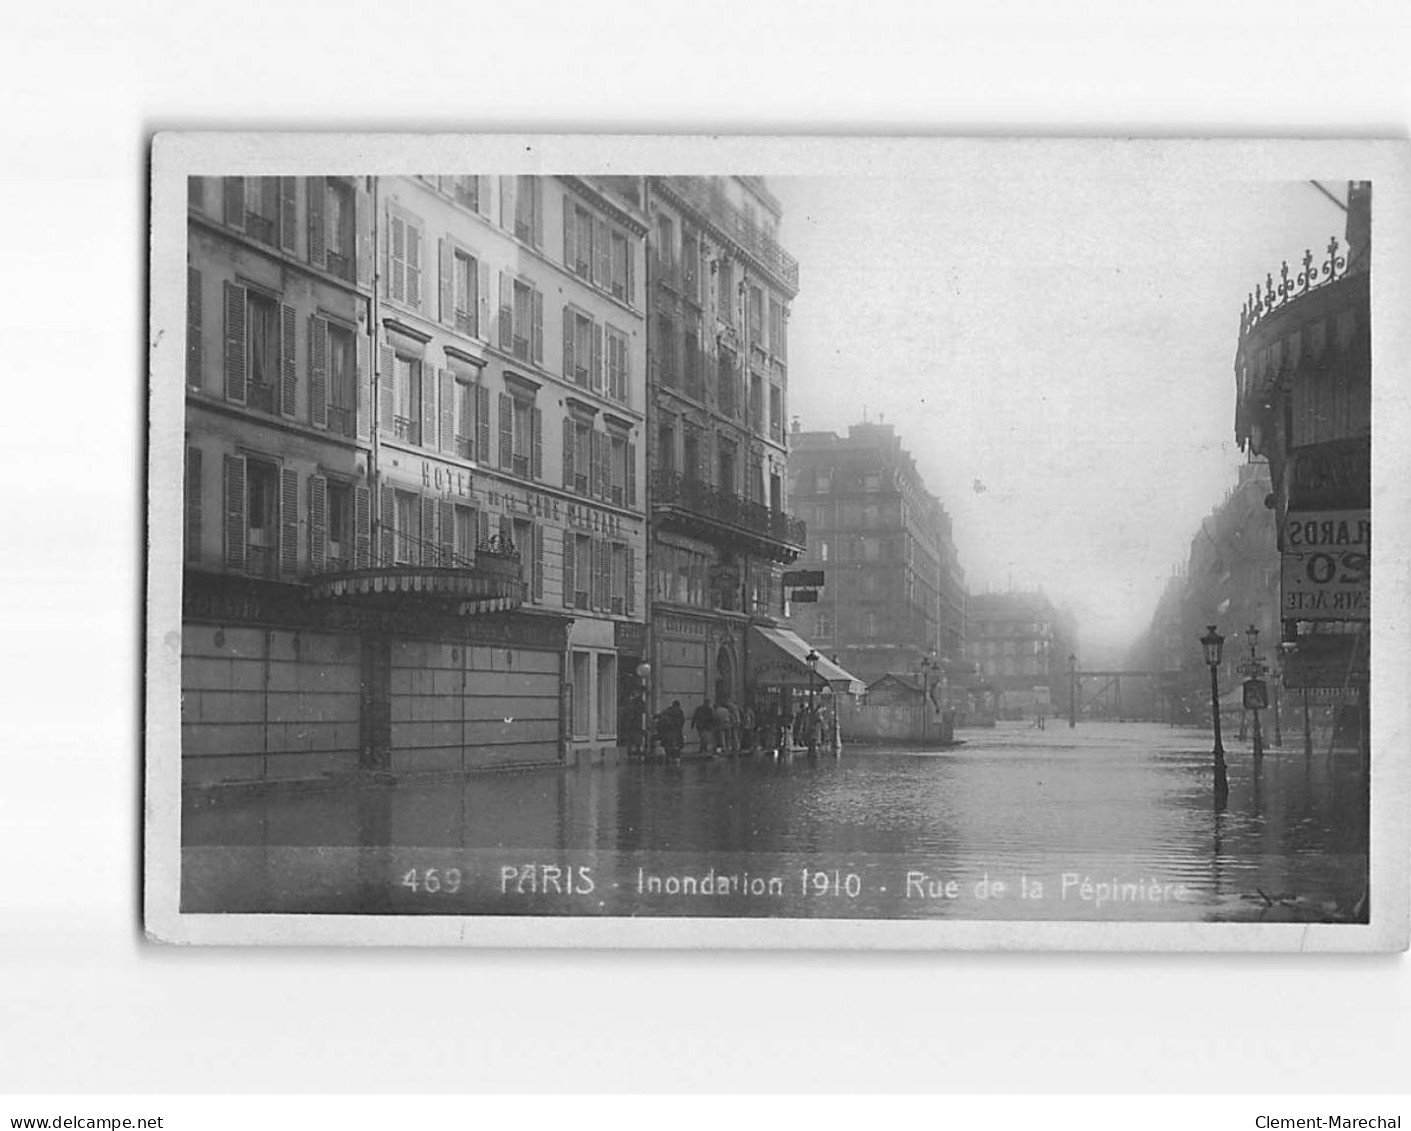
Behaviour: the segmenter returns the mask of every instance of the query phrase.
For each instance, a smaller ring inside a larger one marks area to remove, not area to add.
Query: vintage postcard
[[[1411,152],[1405,143],[169,134],[153,140],[145,895],[148,934],[164,942],[590,946],[1296,950],[1401,950],[1408,935],[1407,399]]]

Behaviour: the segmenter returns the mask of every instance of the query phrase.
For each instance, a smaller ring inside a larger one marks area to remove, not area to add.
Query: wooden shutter
[[[513,446],[513,402],[510,395],[502,392],[499,396],[499,468],[512,468]]]
[[[428,495],[420,498],[420,544],[416,549],[415,560],[426,566],[439,565],[438,550],[439,539],[436,530],[438,515],[438,500]]]
[[[281,393],[280,410],[282,415],[291,419],[296,416],[297,402],[296,335],[297,314],[294,307],[289,305],[281,305],[280,338],[281,372]]]
[[[391,565],[395,560],[395,509],[396,505],[395,492],[391,486],[382,484],[379,491],[379,523],[380,565]]]
[[[411,306],[420,308],[422,300],[422,261],[421,246],[422,234],[420,228],[409,221],[406,225],[406,247],[407,251],[406,270],[406,301]]]
[[[358,285],[365,288],[371,286],[374,256],[374,233],[372,200],[370,192],[360,186],[356,193],[356,207],[354,224],[356,253],[356,276]]]
[[[442,452],[454,454],[456,429],[455,412],[455,374],[449,369],[438,370],[440,403],[439,420],[439,447]]]
[[[320,428],[327,428],[328,390],[328,320],[313,314],[310,318],[309,354],[310,366],[310,419],[312,424]]]
[[[635,507],[637,503],[637,476],[635,450],[635,444],[630,443],[626,444],[626,502],[628,507]]]
[[[515,221],[515,178],[511,176],[499,176],[500,202],[500,226],[513,234]]]
[[[186,377],[188,386],[200,388],[202,384],[202,310],[201,273],[196,269],[188,264],[188,277],[186,343]]]
[[[423,448],[433,449],[437,447],[436,382],[437,375],[434,367],[423,362],[417,362],[421,379],[420,384],[420,443]]]
[[[482,258],[477,261],[477,312],[476,332],[478,337],[487,342],[491,340],[490,304],[490,272],[488,263]]]
[[[610,580],[611,576],[610,547],[607,539],[599,537],[593,540],[594,552],[594,560],[595,608],[606,611],[611,609]]]
[[[532,243],[535,248],[543,248],[543,178],[536,176],[527,177],[530,185],[533,212],[531,233]]]
[[[455,326],[455,319],[454,262],[455,258],[455,247],[448,238],[441,237],[439,241],[439,318],[442,323]]]
[[[246,569],[246,544],[247,530],[246,507],[246,459],[242,456],[228,454],[224,458],[225,521],[224,525],[225,561],[227,569],[242,572]]]
[[[440,556],[438,564],[443,567],[450,568],[457,566],[455,552],[455,507],[448,499],[437,500]]]
[[[396,364],[395,351],[389,346],[384,345],[379,347],[379,372],[378,376],[379,392],[380,431],[389,435],[394,433],[394,422],[396,406]]]
[[[564,306],[563,314],[564,379],[572,383],[575,379],[574,334],[574,327],[575,315],[570,307]]]
[[[531,292],[532,322],[531,345],[531,355],[534,362],[542,366],[544,359],[543,306],[543,294],[534,288]]]
[[[371,567],[371,493],[369,488],[361,486],[354,486],[355,536],[354,568],[365,569]]]
[[[600,479],[599,494],[602,499],[610,502],[612,498],[612,444],[611,437],[606,434],[602,434],[600,442]]]
[[[490,536],[489,531],[489,516],[487,511],[482,509],[477,512],[477,548],[488,545]]]
[[[531,477],[540,481],[543,477],[542,411],[537,407],[530,408],[531,416],[532,449],[531,458]]]
[[[563,528],[561,532],[562,536],[562,582],[563,604],[568,607],[574,607],[575,579],[575,536],[571,529]]]
[[[201,555],[201,508],[202,450],[196,447],[186,447],[184,502],[185,506],[184,559],[188,562],[198,562]]]
[[[595,225],[593,280],[595,284],[605,289],[611,289],[611,251],[608,225],[605,220],[597,219]]]
[[[246,400],[247,364],[246,311],[246,288],[228,281],[224,284],[225,304],[224,377],[226,398],[233,402],[243,404]]]
[[[573,273],[576,268],[576,207],[573,197],[566,193],[563,198],[564,264],[569,272]]]
[[[567,491],[573,491],[575,474],[574,459],[576,429],[572,419],[565,417],[563,421],[563,458],[562,462],[563,478],[562,487]]]
[[[530,529],[532,555],[531,586],[532,601],[542,602],[544,595],[544,548],[542,523],[533,523]]]
[[[283,250],[292,254],[297,253],[297,204],[296,177],[280,177],[278,181],[280,212],[280,245]]]
[[[406,251],[407,225],[399,216],[389,214],[389,298],[401,302],[406,300]]]
[[[635,613],[636,593],[636,555],[634,546],[628,545],[625,552],[626,572],[626,590],[625,597],[626,601],[625,612],[630,615]]]
[[[280,503],[280,572],[287,577],[295,577],[298,571],[298,476],[296,471],[290,468],[282,468],[280,475],[281,480]]]
[[[368,443],[371,439],[372,395],[372,375],[369,357],[369,339],[360,329],[355,335],[356,349],[357,382],[356,405],[356,436],[360,440]]]
[[[243,231],[245,217],[245,177],[223,177],[223,188],[224,220],[226,224]]]
[[[499,274],[499,332],[498,339],[500,348],[507,351],[512,351],[514,334],[513,288],[512,279],[502,270]]]
[[[601,434],[594,429],[589,434],[589,461],[587,494],[596,498],[600,493],[602,457]]]
[[[476,418],[475,457],[478,462],[487,465],[491,462],[490,443],[490,423],[489,390],[484,384],[476,383]]]
[[[315,573],[322,572],[326,567],[327,529],[327,478],[314,473],[309,479],[309,571]]]
[[[311,264],[320,269],[326,268],[327,235],[325,211],[325,204],[327,191],[325,177],[308,177],[306,181],[306,216],[308,231],[308,251]]]
[[[592,389],[601,392],[603,387],[603,350],[602,327],[593,321],[590,331],[591,346],[592,352],[590,382]]]

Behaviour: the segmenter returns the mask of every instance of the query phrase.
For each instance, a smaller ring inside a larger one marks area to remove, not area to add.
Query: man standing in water
[[[694,710],[692,717],[692,726],[696,730],[699,742],[698,753],[703,755],[714,750],[713,732],[714,722],[714,713],[708,698]]]

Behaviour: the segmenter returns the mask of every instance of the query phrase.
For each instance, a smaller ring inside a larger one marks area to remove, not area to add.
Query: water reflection
[[[1033,731],[1013,726],[965,733],[966,745],[941,751],[847,750],[841,758],[742,759],[476,776],[462,779],[187,803],[182,906],[189,910],[278,910],[522,914],[756,915],[1151,920],[1345,921],[1365,915],[1367,821],[1365,780],[1352,753],[1312,757],[1271,749],[1255,775],[1248,749],[1230,744],[1228,809],[1214,812],[1208,735],[1154,725],[1093,723],[1071,730]],[[568,889],[570,875],[592,876],[590,891]],[[430,871],[437,890],[423,891]]]

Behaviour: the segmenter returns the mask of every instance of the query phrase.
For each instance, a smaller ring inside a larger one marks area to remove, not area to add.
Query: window
[[[326,183],[325,195],[326,217],[326,238],[325,265],[330,272],[346,280],[353,280],[356,263],[355,240],[355,203],[354,192],[351,186],[339,180],[329,179]]]
[[[397,355],[394,364],[394,377],[395,413],[393,423],[394,436],[414,444],[420,444],[422,440],[421,416],[422,408],[422,366],[420,360]]]
[[[832,476],[831,469],[817,469],[815,472],[815,490],[819,493],[831,493],[832,489]]]
[[[762,345],[764,305],[763,292],[759,287],[751,286],[748,293],[749,305],[748,309],[749,321],[748,331],[750,344],[754,346]]]
[[[815,616],[815,634],[820,637],[832,637],[834,633],[834,625],[831,613],[818,609]]]
[[[536,321],[534,317],[534,290],[527,284],[517,280],[513,283],[513,325],[514,329],[513,346],[514,356],[522,360],[529,360],[531,355],[531,344],[530,335]],[[537,359],[540,355],[542,350],[535,350],[534,354]]]
[[[702,386],[701,353],[695,328],[687,329],[684,338],[684,384],[687,395],[699,400],[704,400],[704,391]]]
[[[717,486],[722,493],[731,494],[736,494],[736,448],[734,443],[723,438],[719,440],[718,455],[718,477]]]
[[[870,609],[865,611],[864,616],[864,635],[870,639],[875,639],[879,633],[879,618],[876,611]]]
[[[623,544],[613,543],[610,549],[610,612],[615,615],[622,615],[628,612],[627,595],[627,580],[629,547]]]
[[[329,481],[326,488],[327,518],[326,568],[331,571],[339,571],[354,568],[354,528],[353,491],[351,484]]]
[[[541,244],[542,222],[542,188],[539,178],[531,176],[520,176],[516,178],[514,230],[516,237],[537,247]]]
[[[751,374],[750,401],[750,419],[753,430],[757,432],[762,432],[764,428],[763,379],[759,374]]]
[[[771,439],[778,441],[782,439],[782,423],[783,419],[782,402],[782,390],[776,385],[770,385],[770,405],[769,430]]]
[[[762,456],[751,454],[749,464],[749,478],[746,486],[749,500],[762,505],[764,501],[764,482]]]
[[[396,491],[393,521],[394,525],[394,563],[401,564],[414,563],[418,557],[417,548],[419,544],[419,509],[417,496],[408,492]]]
[[[695,428],[688,426],[685,431],[683,439],[683,451],[682,472],[689,480],[700,480],[702,476],[702,467],[699,432]]]
[[[616,709],[617,689],[617,657],[609,654],[598,653],[597,659],[597,730],[599,739],[615,737],[617,730],[617,713]]]
[[[677,383],[676,368],[676,332],[675,321],[669,314],[659,313],[656,355],[658,370],[658,378],[663,385],[674,387]]]
[[[717,363],[717,397],[720,411],[725,415],[734,417],[737,413],[736,374],[734,353],[722,347],[718,352]]]
[[[769,301],[769,350],[774,356],[781,358],[785,357],[785,324],[782,304],[777,300],[771,297]]]
[[[513,398],[512,411],[513,433],[513,458],[512,469],[517,476],[529,477],[531,473],[531,455],[534,445],[534,410],[532,404],[518,398]]]
[[[829,544],[825,541],[819,542],[820,560],[826,563],[829,559]]]
[[[681,287],[683,295],[694,301],[698,299],[699,249],[698,238],[694,232],[683,232],[681,262]]]
[[[590,425],[576,421],[572,422],[565,420],[565,427],[572,429],[571,468],[573,481],[564,483],[565,489],[570,489],[581,495],[589,495],[590,485],[590,472],[592,465],[593,431]]]
[[[398,212],[392,212],[389,216],[390,240],[388,260],[389,274],[389,298],[415,308],[420,308],[422,289],[422,232],[420,223]]]
[[[576,274],[585,279],[591,279],[594,257],[593,239],[594,233],[594,218],[589,212],[573,206],[573,254],[569,264]]]
[[[610,440],[610,479],[611,501],[614,505],[625,506],[628,471],[628,446],[625,438],[614,436]]]
[[[466,251],[458,249],[454,252],[452,267],[452,280],[454,300],[454,323],[457,330],[468,335],[475,336],[479,333],[477,314],[478,308],[478,265],[476,259]]]
[[[252,238],[277,247],[279,232],[279,177],[250,177],[246,179],[245,198],[245,230]]]
[[[659,215],[657,219],[657,255],[664,274],[668,282],[674,283],[674,269],[676,260],[675,233],[673,220],[669,216]]]
[[[477,386],[468,380],[458,377],[455,383],[454,395],[455,399],[454,409],[455,451],[461,458],[472,459],[476,458],[475,451]]]
[[[718,269],[718,283],[717,314],[720,320],[729,325],[735,325],[735,294],[733,264],[729,259],[721,259]]]
[[[272,464],[253,459],[246,459],[246,554],[247,572],[256,576],[273,577],[278,573],[279,523],[278,469]]]
[[[629,304],[633,302],[632,268],[633,266],[631,245],[625,235],[613,231],[611,239],[610,289],[613,296]]]
[[[566,326],[565,341],[565,377],[583,387],[599,388],[601,384],[601,359],[597,325],[592,319],[566,306],[565,311]]]
[[[571,674],[572,718],[573,738],[578,739],[587,739],[590,735],[592,701],[590,697],[592,690],[590,679],[590,654],[576,651],[572,653]]]
[[[607,396],[623,404],[628,404],[629,373],[628,368],[628,344],[626,336],[621,332],[608,326],[606,331],[607,349]]]
[[[454,527],[453,538],[453,553],[459,565],[469,565],[474,561],[478,538],[478,525],[477,512],[471,508],[458,505],[454,507],[453,522]]]
[[[451,194],[457,202],[474,211],[479,211],[481,203],[479,189],[479,176],[452,176],[451,181]]]
[[[522,601],[529,602],[533,600],[533,582],[535,535],[533,522],[515,519],[512,525],[512,534],[513,544],[520,554],[520,576]]]
[[[574,544],[573,563],[574,568],[573,589],[574,598],[573,607],[580,609],[590,608],[590,595],[592,591],[592,541],[589,535],[566,534],[565,538],[571,538]]]
[[[276,391],[279,375],[279,346],[278,305],[274,300],[250,289],[247,293],[246,314],[248,371],[247,401],[249,405],[271,413],[277,411],[278,399]]]
[[[356,350],[353,332],[347,328],[330,322],[327,331],[328,355],[328,429],[335,434],[350,437],[354,435],[356,408]]]
[[[658,443],[656,457],[656,465],[664,473],[668,475],[674,474],[676,469],[675,456],[675,429],[668,425],[661,425],[658,430]]]
[[[499,289],[499,318],[498,341],[499,348],[511,353],[520,360],[543,364],[543,295],[528,282],[512,278],[501,271]]]

